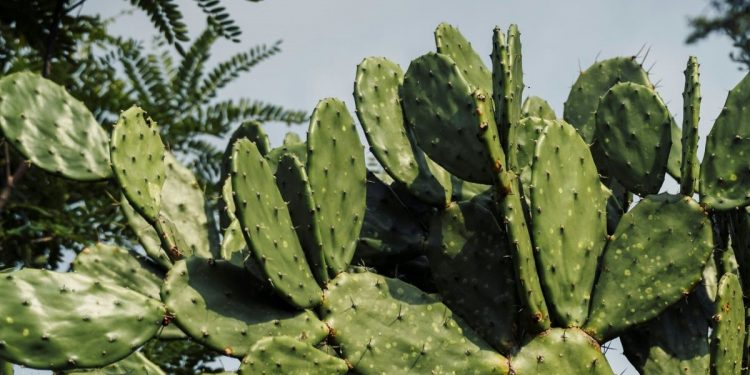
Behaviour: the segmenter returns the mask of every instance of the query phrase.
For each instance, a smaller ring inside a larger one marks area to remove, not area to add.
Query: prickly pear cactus
[[[240,374],[612,374],[600,347],[620,335],[628,356],[644,375],[683,373],[739,374],[748,361],[747,313],[741,286],[748,282],[748,198],[744,106],[747,77],[731,93],[711,133],[698,175],[697,137],[700,97],[696,59],[687,61],[683,132],[679,129],[640,64],[632,57],[603,60],[580,74],[565,104],[564,120],[557,119],[549,103],[537,97],[525,97],[519,27],[492,31],[491,71],[456,27],[441,23],[434,32],[437,51],[414,59],[405,73],[386,58],[366,58],[357,68],[354,96],[359,120],[375,157],[368,172],[355,122],[341,99],[323,99],[312,114],[306,141],[291,133],[280,147],[272,148],[259,123],[245,122],[232,136],[223,163],[220,212],[213,211],[194,176],[168,154],[155,126],[138,106],[123,112],[110,137],[111,170],[124,196],[123,212],[142,243],[146,257],[106,244],[89,245],[74,261],[72,274],[27,269],[0,271],[0,360],[38,368],[92,372],[163,372],[135,351],[148,339],[188,339],[241,361]],[[0,128],[16,147],[5,126],[24,133],[22,146],[32,141],[31,130],[48,137],[46,114],[27,114],[39,104],[23,102],[40,96],[48,107],[80,106],[48,82],[25,73],[0,79]],[[85,130],[66,123],[57,132],[67,147],[74,139],[87,162],[91,161]],[[680,195],[659,193],[666,172],[681,180]],[[207,235],[216,215],[222,216],[223,239]],[[54,165],[74,166],[76,155],[67,155]],[[696,175],[700,181],[700,200],[694,199]],[[85,179],[78,167],[67,176]],[[73,129],[84,132],[72,138],[62,138]],[[3,88],[19,94],[8,99]],[[643,197],[633,205],[633,193]]]
[[[87,368],[104,366],[127,356],[156,334],[166,313],[160,302],[132,290],[99,281],[91,277],[72,273],[59,273],[43,270],[25,269],[17,272],[0,273],[0,314],[3,318],[0,322],[0,356],[12,362],[34,368],[53,369]]]
[[[34,165],[53,173],[57,173],[67,178],[86,181],[107,179],[112,176],[108,146],[109,138],[107,134],[84,104],[71,96],[62,86],[31,72],[20,72],[3,77],[0,81],[0,128],[5,138]]]

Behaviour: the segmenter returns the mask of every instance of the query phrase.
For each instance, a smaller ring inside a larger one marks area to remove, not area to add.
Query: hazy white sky
[[[448,22],[457,26],[489,64],[491,33],[495,24],[506,28],[511,23],[517,23],[522,33],[526,95],[538,95],[548,100],[560,116],[571,84],[575,81],[580,67],[584,69],[595,60],[620,55],[632,55],[645,46],[651,50],[644,66],[651,67],[652,82],[659,82],[658,89],[680,124],[682,103],[683,71],[688,56],[696,55],[700,61],[703,99],[701,133],[703,139],[723,105],[727,92],[745,75],[727,58],[731,45],[726,38],[714,37],[695,45],[685,45],[684,40],[688,32],[687,17],[708,11],[707,1],[691,0],[652,1],[646,0],[495,1],[483,0],[460,1],[392,0],[365,1],[341,0],[267,0],[258,4],[236,0],[224,0],[243,32],[241,44],[220,41],[214,50],[214,63],[256,44],[283,39],[283,52],[244,75],[222,92],[221,98],[253,98],[311,112],[318,100],[325,97],[337,97],[345,100],[353,113],[352,90],[356,64],[369,55],[385,56],[399,63],[405,69],[413,58],[434,49],[432,31],[439,22]],[[121,17],[113,26],[113,33],[149,40],[155,31],[142,13]],[[83,12],[110,16],[128,8],[125,1],[100,1],[85,2]],[[205,19],[193,1],[179,1],[192,35],[199,33],[205,25]],[[635,374],[622,358],[612,361],[615,373]],[[267,129],[274,144],[278,144],[287,128],[280,126]],[[294,128],[303,133],[306,125]]]

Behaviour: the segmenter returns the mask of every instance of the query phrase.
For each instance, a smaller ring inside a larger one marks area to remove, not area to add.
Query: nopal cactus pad
[[[197,341],[229,356],[241,358],[249,353],[253,344],[260,339],[267,336],[287,336],[313,344],[320,342],[328,333],[327,327],[311,312],[306,310],[294,311],[274,296],[265,295],[259,286],[244,269],[224,261],[216,261],[194,257],[177,262],[169,273],[162,287],[161,295],[170,313],[174,314],[177,325]]]
[[[127,221],[128,225],[135,233],[146,254],[151,259],[157,263],[163,269],[167,269],[171,268],[172,264],[166,252],[162,249],[159,235],[151,224],[150,224],[133,208],[124,195],[120,198],[120,208]]]
[[[635,56],[618,57],[596,62],[580,74],[570,91],[564,106],[564,119],[576,128],[587,143],[591,143],[593,139],[595,126],[594,117],[600,98],[614,85],[621,82],[631,82],[649,87],[651,86],[647,73],[636,60]]]
[[[530,96],[525,99],[521,111],[521,117],[537,117],[548,120],[556,120],[556,115],[553,108],[551,106],[547,101],[537,96]]]
[[[599,257],[606,242],[606,205],[610,194],[599,181],[599,176],[588,146],[572,126],[560,120],[555,120],[545,129],[537,142],[533,164],[530,191],[531,230],[534,241],[536,260],[544,292],[554,321],[563,327],[580,326],[586,320],[591,292],[595,278]]]
[[[691,198],[679,195],[660,194],[647,197],[622,217],[612,238],[605,249],[601,262],[602,271],[594,289],[589,317],[584,327],[590,334],[601,342],[608,340],[629,327],[646,321],[656,316],[691,290],[700,280],[704,266],[713,249],[713,236],[710,222],[704,209]]]
[[[145,355],[140,352],[136,352],[121,360],[101,368],[99,368],[92,370],[85,370],[65,372],[65,375],[111,375],[134,374],[157,375],[166,375],[166,373],[157,365],[148,359]]]
[[[434,32],[435,43],[438,53],[450,57],[474,90],[479,89],[489,93],[492,93],[492,78],[491,73],[487,68],[476,51],[472,48],[471,44],[460,32],[457,27],[446,23],[441,23],[436,28]]]
[[[0,127],[4,136],[15,148],[35,165],[49,172],[58,173],[67,178],[84,181],[111,178],[110,157],[108,148],[109,140],[107,133],[98,123],[83,103],[74,98],[61,86],[36,74],[29,72],[21,72],[8,75],[0,79]]]
[[[164,164],[165,162],[166,179],[162,189],[161,198],[161,214],[167,216],[174,224],[181,238],[185,241],[187,248],[180,249],[185,256],[194,255],[205,257],[211,257],[208,229],[209,227],[204,204],[205,200],[203,190],[193,173],[174,158],[171,153],[165,152]]]
[[[282,196],[286,203],[298,237],[305,253],[313,274],[321,285],[325,284],[329,279],[323,249],[319,223],[313,219],[316,206],[304,166],[294,154],[284,154],[280,160],[275,175],[277,185]]]
[[[735,274],[728,273],[721,277],[719,285],[713,318],[710,349],[711,355],[711,375],[740,375],[742,368],[742,362],[744,350],[745,324],[745,309],[743,303],[743,293],[739,279]]]
[[[318,349],[311,345],[290,337],[280,336],[262,338],[255,343],[247,356],[243,359],[238,372],[239,375],[263,375],[286,374],[313,375],[327,375],[346,374],[349,370],[347,363],[341,359],[330,355]]]
[[[687,299],[679,301],[657,317],[641,325],[630,329],[620,336],[626,356],[636,369],[642,374],[667,375],[679,373],[688,374],[709,374],[709,344],[708,337],[709,325],[703,314],[700,302],[695,294],[691,294]]]
[[[509,374],[507,359],[496,353],[444,305],[435,298],[402,281],[365,272],[361,273],[342,273],[330,282],[322,310],[325,321],[335,332],[334,339],[340,346],[344,356],[357,372],[362,374],[405,373],[429,374],[434,373],[477,374]]]
[[[0,274],[0,317],[0,329],[3,333],[0,339],[0,356],[18,364],[34,368],[58,369],[101,367],[124,358],[157,334],[166,311],[159,302],[134,291],[74,273],[58,273],[44,270],[24,269],[16,272]]]
[[[495,123],[482,125],[478,120],[472,86],[466,80],[452,59],[442,54],[429,53],[412,61],[405,75],[401,95],[408,125],[412,128],[417,142],[427,155],[451,173],[464,180],[480,183],[491,183],[495,177],[492,160],[480,138],[484,127],[499,146],[499,140]],[[482,115],[492,117],[490,112]]]
[[[320,304],[322,293],[313,276],[293,226],[288,209],[276,185],[275,179],[265,159],[259,152],[255,144],[246,139],[242,139],[234,143],[232,161],[232,188],[234,194],[236,213],[252,255],[273,288],[279,295],[293,305],[302,308],[311,307]]]
[[[750,165],[746,156],[750,153],[750,116],[747,104],[750,100],[750,75],[748,75],[729,92],[724,106],[706,140],[706,145],[703,159],[700,169],[700,187],[701,201],[714,209],[725,210],[743,206],[750,204]]]
[[[119,247],[101,243],[83,249],[76,257],[72,263],[73,270],[77,273],[89,276],[100,281],[124,287],[140,293],[157,300],[161,300],[159,293],[163,275],[160,271],[156,270],[154,265],[134,253]]]
[[[410,192],[425,202],[443,207],[450,198],[450,177],[448,173],[425,156],[423,151],[417,146],[412,134],[412,130],[406,126],[399,96],[399,90],[403,81],[403,72],[398,65],[384,58],[368,57],[357,66],[357,73],[354,88],[354,96],[358,117],[373,154],[391,177],[408,188]]]
[[[319,225],[326,265],[332,277],[346,269],[353,256],[362,225],[365,210],[366,180],[366,170],[363,146],[360,142],[356,127],[344,103],[336,99],[328,98],[319,102],[310,119],[307,147],[308,152],[307,165],[307,172],[310,185],[316,205],[313,218]]]
[[[554,328],[537,336],[521,348],[519,352],[511,358],[511,367],[514,375],[531,375],[558,374],[573,375],[578,374],[609,375],[613,373],[597,342],[580,330],[575,328],[566,329]]]
[[[672,143],[671,128],[671,116],[667,108],[655,92],[648,87],[628,82],[624,82],[613,86],[601,99],[595,117],[594,144],[592,148],[598,167],[603,174],[614,177],[629,190],[642,196],[657,193],[663,183]]]
[[[520,305],[516,293],[514,272],[509,245],[505,233],[501,230],[492,213],[476,200],[452,204],[434,218],[431,227],[428,254],[433,277],[446,305],[462,317],[489,343],[498,350],[507,353],[516,345],[517,315]]]
[[[119,118],[112,131],[112,139],[110,148],[112,163],[112,168],[125,196],[131,204],[148,222],[155,223],[161,207],[161,192],[165,179],[165,171],[164,158],[165,148],[161,140],[156,123],[151,120],[141,108],[134,106],[121,113]]]

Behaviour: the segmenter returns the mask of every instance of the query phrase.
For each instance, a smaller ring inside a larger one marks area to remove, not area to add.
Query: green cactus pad
[[[671,145],[667,162],[666,170],[668,174],[674,178],[677,182],[681,182],[681,170],[683,157],[682,136],[682,130],[677,125],[673,117],[670,119]],[[694,182],[694,187],[698,184]]]
[[[699,65],[696,56],[691,56],[688,60],[686,68],[684,72],[685,76],[685,84],[683,92],[683,117],[682,136],[681,143],[683,148],[681,170],[681,190],[682,194],[690,196],[694,193],[694,185],[699,176],[699,162],[697,158],[698,138],[699,140],[698,130],[700,115],[701,93],[699,78]]]
[[[146,254],[152,260],[156,263],[163,269],[167,270],[173,266],[166,253],[161,247],[161,243],[158,234],[152,225],[147,222],[140,214],[135,211],[126,198],[122,196],[120,202],[120,208],[126,219],[129,226],[135,233]]]
[[[480,89],[488,93],[492,93],[492,78],[491,73],[487,68],[480,57],[465,38],[456,27],[446,23],[440,23],[434,31],[434,36],[437,53],[447,56],[454,61],[457,67],[468,82],[472,86],[472,90]]]
[[[523,195],[527,205],[529,204],[530,194],[529,188],[531,184],[531,167],[538,140],[546,127],[553,123],[552,121],[543,119],[538,117],[526,117],[519,121],[518,125],[515,129],[515,156],[517,165],[520,170],[519,176],[523,190]]]
[[[311,269],[318,282],[323,285],[329,280],[322,245],[319,223],[312,219],[316,206],[304,166],[293,154],[286,154],[280,159],[275,176],[277,185],[282,197],[287,204],[291,219]]]
[[[326,265],[332,277],[346,269],[352,259],[362,225],[365,211],[366,179],[366,170],[364,152],[358,136],[356,127],[344,103],[336,99],[329,98],[319,102],[312,115],[308,132],[308,148],[307,171],[310,185],[316,205],[313,220],[319,225]]]
[[[76,273],[85,275],[102,282],[121,286],[143,294],[156,300],[161,300],[159,294],[162,281],[164,275],[159,271],[155,270],[153,265],[134,253],[116,246],[99,243],[83,250],[78,254],[72,264],[73,269]]]
[[[452,201],[460,201],[469,200],[478,195],[488,193],[492,188],[492,186],[483,184],[474,183],[463,180],[451,175],[451,179]]]
[[[429,53],[411,62],[404,79],[401,94],[408,124],[414,131],[415,139],[428,156],[457,177],[472,182],[490,184],[495,177],[493,170],[493,162],[480,138],[483,128],[499,143],[495,124],[480,124],[479,117],[488,117],[492,111],[490,101],[485,101],[486,113],[478,114],[477,110],[480,106],[472,93],[472,88],[453,61],[445,55]]]
[[[633,199],[633,194],[626,190],[627,189],[615,179],[610,177],[603,180],[604,185],[612,192],[607,203],[607,233],[610,234],[614,233],[619,222],[622,216],[629,209]]]
[[[525,118],[526,117],[537,117],[543,119],[550,120],[554,120],[557,118],[553,108],[551,106],[547,101],[537,96],[528,96],[524,102],[521,111],[521,116]]]
[[[430,374],[437,373],[452,374],[508,374],[507,360],[495,352],[437,299],[402,281],[383,277],[372,273],[359,273],[342,273],[330,282],[322,308],[322,313],[326,323],[334,332],[333,338],[340,346],[341,352],[358,374]]]
[[[500,130],[500,139],[508,157],[508,162],[512,168],[516,168],[515,154],[507,150],[516,150],[515,142],[516,138],[515,130],[521,117],[522,97],[524,87],[520,35],[517,25],[510,25],[506,36],[500,28],[496,27],[493,31],[493,50],[491,54],[493,69],[492,73],[493,85],[493,97],[496,107],[495,120]]]
[[[11,363],[4,360],[0,358],[0,374],[5,375],[13,375],[14,373],[14,365]]]
[[[519,121],[519,125],[516,130],[516,155],[518,166],[522,168],[531,167],[534,156],[538,140],[546,128],[553,123],[553,121],[536,117],[527,117]],[[528,182],[530,183],[530,176]]]
[[[223,232],[220,248],[220,257],[235,265],[242,266],[246,258],[249,254],[239,221],[235,214],[235,207],[231,183],[231,179],[226,179],[222,185],[222,198],[224,214],[229,222]]]
[[[254,258],[276,293],[293,305],[302,308],[311,307],[320,304],[322,293],[312,274],[293,226],[288,209],[276,185],[275,179],[266,161],[259,152],[255,144],[246,139],[241,139],[234,143],[234,152],[232,158],[232,189],[234,193],[236,212],[248,245]]]
[[[136,105],[121,113],[119,118],[112,131],[111,152],[112,168],[125,196],[136,211],[142,215],[148,222],[154,223],[160,210],[162,187],[165,181],[166,168],[164,162],[165,149],[160,137],[156,123],[146,117],[146,113]]]
[[[691,290],[700,280],[704,266],[713,249],[713,242],[711,224],[705,211],[691,198],[679,195],[659,194],[643,199],[630,211],[623,216],[602,257],[601,274],[595,286],[588,320],[584,327],[594,337],[603,342],[615,337],[629,327],[646,321],[656,316]]]
[[[415,214],[409,210],[389,186],[382,182],[377,176],[368,172],[367,180],[366,211],[358,245],[353,263],[369,266],[376,266],[397,259],[404,259],[415,256],[423,251],[426,241],[426,233]]]
[[[490,211],[476,201],[454,203],[434,218],[431,226],[428,256],[434,280],[445,304],[458,314],[490,344],[500,352],[507,353],[516,345],[516,322],[520,303],[517,299],[515,285],[514,270],[508,240]]]
[[[743,354],[745,350],[744,343],[745,333],[745,309],[743,303],[743,294],[739,279],[735,274],[724,274],[720,280],[713,318],[710,349],[711,355],[711,375],[737,375],[741,374]]]
[[[297,133],[293,132],[287,132],[284,137],[282,142],[283,146],[291,146],[305,143]]]
[[[555,120],[545,128],[538,140],[533,164],[530,193],[531,231],[536,249],[535,255],[542,286],[554,321],[561,327],[581,326],[587,317],[591,291],[594,283],[599,257],[606,243],[606,205],[610,194],[599,181],[599,176],[588,146],[572,126],[560,120]]]
[[[74,273],[58,273],[44,270],[25,269],[9,273],[0,273],[0,331],[4,333],[0,339],[0,356],[14,363],[34,368],[55,369],[102,367],[125,357],[156,335],[165,313],[161,303],[134,291]]]
[[[281,157],[286,154],[292,154],[296,156],[304,165],[307,161],[307,142],[302,142],[300,143],[286,143],[282,146],[274,148],[265,156],[269,164],[270,169],[275,172],[278,163]]]
[[[349,369],[347,363],[343,360],[325,353],[311,345],[289,337],[279,336],[277,337],[267,337],[260,340],[252,347],[249,353],[243,360],[238,372],[239,375],[264,375],[287,374],[312,375],[323,375],[346,374]]]
[[[191,258],[177,262],[167,276],[162,289],[161,294],[169,312],[174,314],[176,324],[196,341],[230,356],[241,358],[249,353],[253,344],[265,336],[289,336],[308,343],[315,344],[321,341],[328,333],[327,327],[308,310],[295,311],[287,306],[280,300],[264,294],[257,283],[250,277],[246,270],[224,261],[216,261],[198,258]]]
[[[180,249],[185,256],[194,255],[204,257],[212,257],[208,231],[208,221],[204,205],[205,201],[203,191],[196,178],[190,170],[179,163],[171,154],[167,152],[164,159],[166,170],[166,179],[162,189],[161,198],[161,214],[169,218],[174,224],[180,237],[186,242],[187,248]]]
[[[146,356],[139,352],[136,352],[121,360],[101,368],[90,370],[76,370],[64,373],[67,375],[115,375],[132,374],[155,375],[166,375],[166,373],[157,365],[149,360]]]
[[[109,140],[107,133],[98,123],[84,104],[73,97],[61,86],[36,74],[29,72],[21,72],[8,75],[0,79],[0,128],[4,136],[15,148],[35,165],[46,171],[59,174],[70,179],[86,181],[106,179],[112,176],[108,146]]]
[[[626,356],[637,370],[643,374],[664,375],[679,374],[709,374],[709,364],[708,321],[704,318],[699,301],[692,294],[686,300],[680,301],[655,318],[642,325],[632,328],[620,336]]]
[[[628,82],[615,84],[602,98],[596,112],[593,151],[599,170],[604,174],[615,178],[629,190],[642,196],[657,193],[663,183],[672,142],[671,131],[671,117],[667,108],[655,92],[648,87]]]
[[[577,129],[587,143],[592,143],[594,136],[595,123],[594,116],[598,106],[600,98],[614,85],[621,82],[631,82],[649,87],[652,87],[646,71],[636,60],[635,56],[617,57],[595,63],[580,74],[570,91],[564,106],[564,113],[563,118]]]
[[[723,109],[716,120],[706,140],[705,152],[700,169],[700,186],[701,202],[714,209],[721,210],[726,210],[750,204],[750,168],[749,159],[743,156],[750,154],[750,120],[745,109],[750,99],[750,75],[748,75],[729,92]]]
[[[521,199],[521,186],[518,177],[513,177],[513,184],[517,189],[512,193],[506,196],[500,204],[499,210],[503,228],[508,237],[516,274],[517,293],[522,303],[523,309],[521,323],[523,327],[534,333],[540,332],[550,328],[550,317],[536,268],[535,257]]]
[[[391,177],[403,184],[416,196],[428,203],[442,207],[446,205],[450,198],[450,177],[448,173],[425,156],[422,150],[418,148],[409,128],[404,124],[404,115],[398,95],[403,79],[403,72],[398,65],[384,58],[368,57],[357,66],[357,73],[354,88],[354,97],[357,110],[356,112],[373,154]]]
[[[511,360],[511,367],[515,375],[541,375],[548,374],[571,375],[587,374],[598,375],[612,375],[613,372],[601,351],[598,343],[581,330],[574,328],[567,329],[559,328],[554,328],[537,336],[522,348]]]

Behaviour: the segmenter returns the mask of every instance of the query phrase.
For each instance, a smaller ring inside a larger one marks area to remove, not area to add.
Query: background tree
[[[692,31],[687,38],[687,43],[694,43],[716,33],[728,36],[732,41],[735,51],[731,51],[729,55],[732,60],[737,62],[743,64],[745,69],[750,68],[750,1],[746,0],[711,0],[710,7],[713,11],[711,15],[701,15],[690,19],[689,22]]]
[[[146,109],[159,123],[163,132],[162,136],[181,161],[191,163],[201,183],[212,193],[221,154],[217,142],[243,120],[302,122],[306,116],[304,112],[287,110],[282,107],[244,98],[233,100],[217,100],[219,90],[255,65],[279,52],[279,43],[255,46],[209,69],[210,48],[219,37],[239,42],[240,31],[218,1],[194,1],[207,15],[208,28],[185,50],[182,45],[188,42],[187,29],[177,5],[171,0],[148,1],[130,0],[131,4],[146,13],[159,32],[157,51],[144,54],[144,42],[109,34],[107,27],[110,22],[97,15],[81,15],[82,0],[9,0],[0,3],[0,75],[25,70],[40,72],[52,80],[65,86],[72,95],[85,103],[104,127],[109,128],[121,110],[137,103]],[[0,162],[6,177],[0,181],[0,267],[27,266],[57,268],[65,251],[77,251],[94,241],[106,241],[132,247],[135,237],[127,230],[117,206],[119,192],[109,181],[82,183],[60,178],[29,166],[9,144],[0,139]]]

